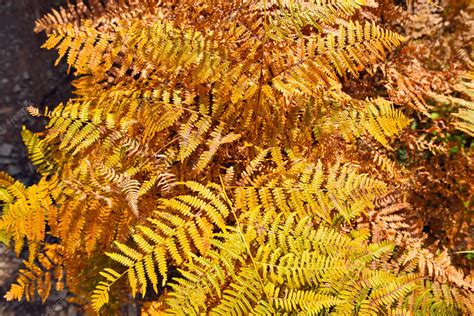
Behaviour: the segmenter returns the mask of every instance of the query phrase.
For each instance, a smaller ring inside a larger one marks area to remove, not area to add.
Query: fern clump
[[[23,132],[27,149],[42,179],[36,184],[26,188],[3,173],[0,179],[0,199],[3,205],[0,227],[13,242],[18,254],[27,244],[29,256],[17,282],[5,296],[10,300],[40,296],[44,301],[55,283],[60,290],[65,282],[75,301],[88,313],[117,309],[129,296],[144,301],[143,314],[260,314],[422,314],[426,311],[459,314],[473,309],[468,297],[474,286],[451,265],[446,254],[433,257],[407,223],[410,204],[405,200],[410,174],[388,157],[411,121],[403,108],[381,96],[356,98],[344,89],[344,84],[359,77],[361,71],[373,75],[382,61],[406,40],[403,36],[382,27],[360,14],[376,8],[374,1],[355,0],[281,1],[148,1],[130,2],[112,1],[77,1],[38,20],[36,28],[49,34],[44,48],[55,49],[75,74],[76,96],[51,110],[28,109],[32,115],[46,117],[49,122],[44,133]],[[368,143],[373,149],[369,158],[361,156]],[[462,109],[456,114],[467,121]]]

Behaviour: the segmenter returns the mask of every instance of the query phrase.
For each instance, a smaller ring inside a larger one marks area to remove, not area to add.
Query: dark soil
[[[33,168],[26,156],[26,151],[21,139],[20,133],[23,125],[31,129],[38,130],[45,123],[38,119],[31,118],[26,111],[27,105],[32,105],[42,108],[46,106],[51,107],[67,99],[70,95],[70,79],[66,74],[64,65],[54,66],[56,52],[44,50],[40,48],[45,39],[45,34],[34,34],[33,29],[35,20],[50,9],[52,5],[57,5],[59,1],[37,0],[0,0],[0,171],[5,171],[26,184],[30,184],[36,182],[36,176]],[[73,306],[67,305],[63,299],[64,293],[54,293],[43,306],[38,302],[6,302],[3,298],[4,294],[15,279],[21,262],[8,248],[1,244],[0,249],[0,315],[75,315]]]

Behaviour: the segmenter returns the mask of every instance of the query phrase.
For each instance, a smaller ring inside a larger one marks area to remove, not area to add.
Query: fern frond
[[[105,4],[100,1],[95,0],[84,2],[83,0],[79,0],[74,3],[69,3],[66,4],[58,10],[54,9],[52,11],[36,21],[35,28],[36,32],[46,31],[48,34],[62,31],[64,27],[71,24],[77,27],[82,23],[94,23],[94,25],[106,25],[110,27],[113,23],[111,20],[119,15],[124,19],[132,19],[136,17],[144,18],[143,14],[148,14],[152,15],[157,13],[157,0],[148,0],[137,2],[123,2],[116,0],[107,1]]]
[[[328,1],[311,2],[299,1],[268,1],[266,7],[262,8],[265,12],[269,12],[267,36],[274,40],[282,41],[291,37],[295,34],[303,35],[302,30],[309,25],[321,33],[324,25],[330,25],[335,24],[338,19],[347,19],[356,12],[356,10],[365,5],[365,1],[353,0],[345,0],[336,2]],[[275,8],[270,7],[275,5]]]
[[[20,301],[24,296],[27,301],[33,301],[35,297],[36,292],[44,303],[51,292],[53,279],[58,283],[63,282],[61,274],[59,278],[55,278],[55,271],[62,268],[60,266],[63,262],[63,247],[57,244],[48,244],[37,257],[38,265],[27,261],[23,261],[25,268],[20,270],[20,274],[17,278],[16,283],[12,285],[10,289],[4,296],[7,301],[16,300]]]
[[[23,126],[22,136],[23,140],[28,151],[29,156],[32,162],[35,166],[40,174],[44,175],[48,175],[52,173],[57,167],[51,148],[48,148],[48,144],[44,140],[40,139],[37,135],[29,131]]]
[[[316,128],[316,132],[332,132],[339,131],[346,139],[350,141],[358,137],[365,132],[372,136],[381,144],[390,150],[389,139],[399,134],[409,125],[410,121],[399,109],[395,109],[394,105],[390,102],[380,98],[363,102],[352,102],[351,109],[345,109],[333,112],[331,117],[324,119],[324,123]],[[318,127],[322,130],[318,131]]]
[[[158,302],[145,303],[148,313],[257,315],[300,314],[380,315],[393,313],[452,314],[469,311],[470,280],[454,268],[447,253],[431,257],[408,217],[412,210],[404,194],[414,183],[397,177],[398,166],[389,160],[392,142],[411,122],[398,106],[410,105],[425,115],[430,107],[423,103],[424,94],[414,80],[384,66],[379,73],[389,80],[359,78],[361,85],[385,82],[390,102],[377,96],[386,93],[378,89],[355,94],[350,78],[365,72],[372,75],[388,53],[404,41],[404,37],[375,25],[373,17],[382,10],[359,10],[376,4],[374,0],[301,0],[231,1],[215,0],[175,1],[75,0],[37,22],[36,29],[46,31],[48,38],[43,47],[57,50],[59,56],[76,74],[74,98],[52,110],[27,109],[34,117],[42,116],[50,120],[44,133],[23,133],[28,150],[42,177],[37,184],[27,187],[0,173],[0,230],[13,240],[18,254],[26,244],[30,257],[18,282],[7,295],[8,299],[33,298],[37,292],[43,300],[51,290],[51,279],[59,278],[57,289],[64,287],[63,278],[77,299],[89,293],[93,301],[81,300],[88,314],[112,301],[111,310],[121,305],[125,297],[109,298],[127,284],[134,300],[142,302],[157,294]],[[469,83],[454,99],[458,112],[448,123],[469,134]],[[440,142],[427,134],[417,138],[405,132],[399,141],[410,140],[409,147],[436,149]],[[42,247],[50,239],[58,243],[63,254],[58,264],[43,256]],[[114,269],[102,267],[101,253],[105,253]],[[102,268],[99,281],[89,275]],[[386,194],[393,190],[401,194],[395,199]],[[355,99],[354,95],[370,95],[366,100]],[[379,149],[371,160],[375,140]],[[411,47],[392,55],[397,58]],[[410,163],[402,174],[409,175]]]
[[[55,195],[51,195],[56,188],[57,182],[53,177],[50,182],[44,179],[37,184],[26,188],[19,186],[15,183],[8,187],[7,191],[3,199],[7,204],[3,206],[3,212],[0,221],[0,229],[6,232],[12,238],[15,243],[15,251],[19,254],[23,247],[25,240],[28,242],[29,252],[29,262],[33,261],[40,245],[45,240],[46,232],[46,222],[47,218],[56,213],[53,199]]]
[[[284,293],[283,297],[278,297],[273,300],[273,302],[277,308],[287,312],[291,312],[295,310],[295,309],[300,310],[307,315],[317,315],[324,310],[329,310],[332,306],[336,306],[341,301],[335,296],[320,294],[315,291],[295,290],[289,290]]]
[[[90,103],[85,103],[72,102],[66,105],[60,105],[52,111],[47,111],[43,114],[50,119],[48,126],[48,132],[45,141],[51,143],[58,139],[60,140],[58,149],[67,152],[72,152],[73,155],[92,146],[95,143],[104,135],[107,130],[101,123],[110,128],[114,126],[115,122],[111,123],[110,115],[104,115],[102,110],[92,110],[90,114]]]
[[[150,281],[154,289],[158,289],[158,272],[164,285],[166,283],[169,261],[173,260],[179,265],[194,253],[208,250],[212,239],[212,232],[213,226],[225,229],[225,219],[228,215],[229,211],[219,192],[215,193],[207,187],[195,182],[188,182],[183,184],[192,191],[196,192],[198,196],[183,195],[168,199],[161,199],[159,208],[149,220],[150,227],[139,226],[137,231],[132,237],[138,249],[116,242],[119,252],[107,253],[110,258],[128,269],[120,276],[128,275],[133,294],[137,292],[139,287],[143,296]],[[111,283],[103,284],[99,283],[94,294],[94,306],[99,308],[109,300],[107,292],[116,279]]]
[[[182,276],[171,283],[172,292],[168,294],[165,302],[171,312],[179,312],[195,315],[201,313],[219,314],[240,313],[269,313],[298,312],[314,314],[334,309],[340,312],[356,312],[359,307],[354,302],[360,302],[362,306],[369,306],[370,290],[383,289],[392,282],[396,287],[390,286],[385,297],[378,294],[371,310],[384,311],[389,297],[400,295],[404,297],[412,291],[416,275],[397,275],[379,270],[374,271],[367,268],[379,259],[381,252],[391,251],[384,245],[369,245],[361,239],[354,239],[338,231],[324,227],[310,226],[311,217],[302,218],[302,222],[288,219],[298,217],[297,213],[292,213],[287,219],[283,216],[276,220],[266,235],[265,240],[253,249],[256,261],[251,260],[245,242],[238,231],[230,229],[221,236],[222,241],[214,240],[214,249],[210,250],[208,259],[197,257],[184,266],[181,272]],[[362,269],[362,277],[354,280],[351,275]],[[243,223],[244,231],[249,224]],[[306,290],[310,284],[313,290]]]
[[[449,105],[454,108],[457,108],[457,112],[451,114],[456,120],[452,124],[457,129],[471,136],[474,136],[474,72],[468,72],[460,77],[459,83],[456,87],[457,91],[462,94],[461,97],[448,97],[441,95],[432,95],[431,97],[437,102],[443,105]]]
[[[347,165],[343,166],[335,165],[325,173],[320,161],[317,165],[306,165],[303,171],[296,168],[289,173],[292,177],[284,180],[279,184],[274,182],[267,185],[250,186],[237,188],[235,193],[237,202],[236,207],[243,210],[253,209],[257,205],[263,205],[262,214],[274,214],[274,210],[279,209],[284,212],[292,208],[300,211],[302,215],[312,214],[330,223],[332,210],[336,211],[339,215],[348,220],[373,207],[371,200],[376,192],[381,195],[385,190],[385,184],[364,174],[358,175],[356,171]],[[265,226],[264,220],[260,217],[253,219]],[[295,178],[300,180],[295,182]],[[250,199],[251,195],[255,197]]]
[[[272,80],[277,90],[288,96],[303,94],[308,95],[316,95],[321,94],[321,89],[326,88],[333,89],[338,86],[338,76],[345,76],[347,71],[357,76],[358,72],[364,69],[370,72],[370,66],[376,62],[384,59],[386,51],[401,44],[404,38],[392,32],[384,30],[374,24],[367,23],[363,26],[357,22],[350,21],[347,25],[341,26],[336,34],[331,33],[324,37],[320,35],[310,39],[305,45],[298,46],[297,51],[293,53],[288,52],[295,62],[279,70],[277,74]]]

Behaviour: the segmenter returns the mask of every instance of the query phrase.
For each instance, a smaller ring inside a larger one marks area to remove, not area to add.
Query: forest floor
[[[44,35],[33,33],[34,21],[41,15],[49,10],[52,1],[40,0],[29,1],[13,0],[0,0],[0,133],[0,171],[5,171],[26,184],[31,184],[35,179],[34,171],[26,156],[26,151],[20,135],[23,124],[36,130],[42,123],[29,117],[26,108],[29,104],[42,107],[47,105],[52,106],[67,99],[70,94],[70,82],[63,65],[54,68],[55,53],[39,48],[44,41]],[[67,307],[59,295],[48,299],[45,305],[35,304],[27,304],[20,302],[6,302],[2,297],[16,277],[21,262],[12,251],[0,244],[0,315],[75,315],[71,306]]]

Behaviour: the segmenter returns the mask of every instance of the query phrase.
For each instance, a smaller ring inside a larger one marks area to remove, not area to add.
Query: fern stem
[[[236,214],[232,203],[226,192],[224,183],[222,178],[223,177],[219,175],[220,180],[223,191],[224,198],[227,202],[231,211],[232,215],[233,215],[237,225],[237,229],[239,234],[243,241],[246,248],[246,250],[251,260],[259,282],[261,286],[266,298],[269,303],[270,301],[270,296],[267,292],[264,285],[263,281],[260,276],[257,266],[256,261],[253,256],[252,254],[249,246],[245,239],[244,235],[243,235],[239,219],[238,218],[237,214]]]

